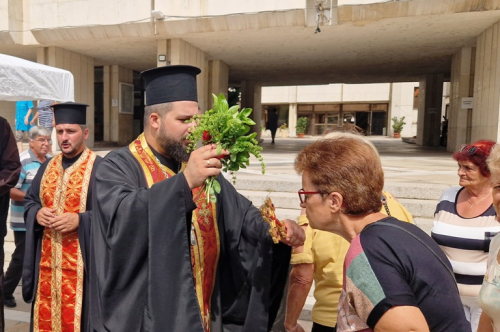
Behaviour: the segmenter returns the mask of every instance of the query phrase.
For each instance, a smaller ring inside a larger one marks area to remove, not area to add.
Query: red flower
[[[202,137],[203,141],[205,142],[209,142],[212,138],[212,137],[209,133],[208,131],[204,131]]]

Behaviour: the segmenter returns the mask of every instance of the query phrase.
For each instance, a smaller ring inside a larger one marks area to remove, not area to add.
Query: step
[[[414,222],[415,222],[417,226],[423,230],[430,236],[431,232],[431,228],[433,227],[434,223],[434,219],[432,218],[414,218]]]
[[[414,218],[420,217],[427,218],[433,218],[434,214],[438,201],[436,200],[432,200],[410,199],[398,199],[399,203],[400,203],[411,213]]]
[[[445,190],[450,188],[451,186],[447,185],[433,184],[421,184],[399,183],[385,182],[384,190],[388,191],[395,197],[399,200],[401,198],[410,199],[433,200],[439,200],[442,194]]]
[[[240,193],[251,201],[254,205],[258,207],[263,204],[263,203],[267,197],[271,198],[276,208],[295,209],[300,209],[300,204],[298,196],[296,193],[284,192],[253,191],[251,190],[239,190]],[[435,210],[438,200],[407,199],[405,198],[398,198],[398,201],[407,208],[410,213],[415,217],[433,218]]]
[[[243,176],[238,176],[236,182],[235,187],[238,191],[243,190],[259,191],[276,192],[280,192],[297,193],[298,190],[302,188],[302,183],[300,177],[295,178],[295,177],[288,175],[283,177],[271,176],[265,178],[265,179],[253,177]]]
[[[300,201],[297,193],[287,192],[272,192],[262,191],[242,190],[238,192],[251,201],[254,205],[258,207],[263,204],[267,197],[271,198],[273,203],[276,208],[292,209],[296,209],[300,210]]]
[[[301,179],[289,175],[276,177],[278,176],[264,178],[260,177],[239,176],[234,187],[239,191],[255,191],[296,193],[302,186]],[[398,199],[438,200],[443,192],[450,187],[449,185],[431,184],[421,184],[401,183],[387,182],[384,188],[384,190],[388,191]]]

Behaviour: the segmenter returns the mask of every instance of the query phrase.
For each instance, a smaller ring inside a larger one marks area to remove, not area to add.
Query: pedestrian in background
[[[22,272],[25,247],[25,235],[26,231],[24,219],[24,212],[23,199],[29,187],[39,168],[45,161],[51,157],[48,153],[48,148],[51,143],[50,136],[50,132],[47,128],[40,126],[34,126],[29,131],[29,149],[20,153],[21,169],[21,173],[18,181],[15,187],[10,190],[11,205],[10,222],[10,226],[14,233],[15,249],[12,255],[11,261],[6,271],[5,275],[3,295],[4,299],[4,306],[11,308],[16,307],[16,301],[13,294],[22,276]]]
[[[50,137],[54,126],[54,115],[52,106],[55,102],[52,100],[40,100],[37,105],[37,111],[32,121],[31,120],[31,124],[35,124],[37,120],[39,125],[47,128],[50,132]],[[49,147],[49,153],[52,153],[52,144]]]
[[[271,134],[272,142],[270,143],[274,144],[275,142],[275,138],[278,126],[278,119],[279,115],[278,114],[278,110],[275,108],[273,108],[269,110],[267,109],[265,110],[266,122],[266,128],[270,130]]]
[[[8,122],[2,117],[0,117],[0,293],[3,293],[3,282],[4,276],[3,272],[4,258],[4,238],[7,232],[6,221],[8,213],[10,190],[12,188],[17,184],[21,169],[21,164],[19,158],[19,154],[11,128]],[[4,331],[3,294],[0,298],[0,331]]]
[[[28,138],[28,132],[32,125],[31,123],[34,117],[33,111],[34,107],[32,101],[17,101],[16,104],[15,127],[15,137],[17,145],[19,152],[23,152],[23,140],[25,137]]]

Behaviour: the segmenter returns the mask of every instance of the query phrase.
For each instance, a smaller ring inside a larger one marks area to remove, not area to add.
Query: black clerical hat
[[[143,81],[143,85],[146,93],[145,97],[147,106],[152,105],[170,102],[181,101],[198,101],[197,96],[197,91],[196,76],[202,71],[198,68],[193,66],[183,65],[172,65],[151,69],[141,72],[141,76]]]
[[[73,124],[86,125],[86,110],[89,105],[79,103],[69,102],[64,103],[56,104],[52,105],[54,112],[55,124]]]

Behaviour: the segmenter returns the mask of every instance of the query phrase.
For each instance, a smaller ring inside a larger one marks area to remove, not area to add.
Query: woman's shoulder
[[[458,186],[454,186],[445,190],[442,194],[439,200],[442,201],[447,201],[454,202],[456,201],[456,197],[458,193],[462,188],[463,187]]]

